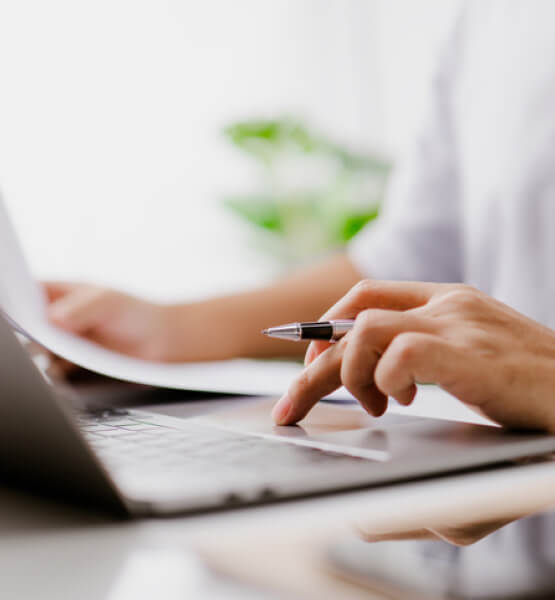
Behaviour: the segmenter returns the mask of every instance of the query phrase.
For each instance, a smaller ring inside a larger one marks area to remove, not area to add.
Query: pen
[[[347,320],[339,320],[315,322],[309,322],[293,323],[264,329],[262,333],[270,337],[294,341],[309,340],[322,340],[332,342],[336,342],[348,332],[354,326],[354,320],[351,319]]]

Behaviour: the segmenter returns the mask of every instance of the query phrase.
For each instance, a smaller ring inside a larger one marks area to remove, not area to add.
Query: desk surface
[[[190,549],[196,545],[247,536],[264,546],[273,533],[288,531],[317,535],[352,531],[352,527],[361,527],[374,533],[415,528],[428,524],[452,523],[453,516],[464,513],[467,517],[494,518],[539,512],[555,505],[555,481],[552,463],[539,463],[394,485],[368,490],[250,508],[177,518],[116,522],[97,515],[0,488],[0,594],[2,598],[63,600],[67,598],[125,600],[158,597],[162,599],[185,598],[273,598],[270,594],[257,590],[247,590],[236,584],[218,579],[205,570]],[[199,400],[186,404],[157,405],[147,408],[168,414],[190,415],[209,411],[232,400]],[[420,404],[421,414],[426,412],[425,402]]]

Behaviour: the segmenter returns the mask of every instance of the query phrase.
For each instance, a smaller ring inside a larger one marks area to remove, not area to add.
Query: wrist
[[[240,336],[232,332],[234,320],[226,303],[221,306],[217,303],[223,304],[220,299],[163,306],[164,354],[163,361],[172,362],[207,361],[234,358],[241,354]]]

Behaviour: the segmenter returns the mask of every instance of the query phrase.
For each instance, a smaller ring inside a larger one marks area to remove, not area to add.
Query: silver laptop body
[[[555,451],[555,436],[509,432],[497,428],[436,420],[393,416],[379,419],[373,427],[355,431],[357,451],[339,451],[330,436],[329,451],[227,430],[195,418],[179,419],[144,411],[115,409],[93,414],[77,414],[46,380],[4,318],[0,317],[0,470],[5,481],[44,494],[126,515],[136,516],[175,513],[254,503],[364,487],[500,462],[524,456]]]

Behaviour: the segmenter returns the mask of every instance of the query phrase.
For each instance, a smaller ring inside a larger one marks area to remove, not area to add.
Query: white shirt
[[[555,325],[555,0],[480,0],[465,3],[444,53],[433,85],[431,111],[412,149],[395,173],[380,218],[363,230],[349,248],[350,259],[363,274],[378,279],[445,281],[461,281],[475,286],[550,327]]]

